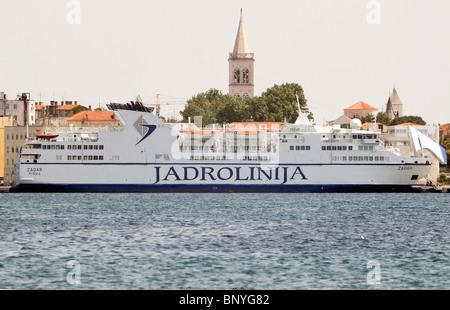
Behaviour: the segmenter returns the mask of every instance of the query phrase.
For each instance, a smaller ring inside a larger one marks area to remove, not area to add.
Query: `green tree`
[[[75,115],[80,112],[85,111],[90,111],[90,109],[84,106],[80,105],[76,105],[72,110],[74,115]]]
[[[254,98],[249,98],[245,100],[245,101],[248,106],[248,113],[249,121],[262,122],[268,120],[269,116],[268,106],[267,105],[261,97],[252,97]]]
[[[390,123],[390,125],[393,126],[405,123],[414,123],[420,125],[426,125],[426,122],[419,116],[404,116],[399,118],[393,119]]]
[[[190,117],[192,121],[197,116],[201,116],[203,125],[219,123],[226,123],[246,121],[257,121],[262,122],[266,121],[279,122],[285,121],[292,123],[296,121],[299,114],[296,94],[298,94],[300,104],[302,111],[307,111],[307,101],[304,96],[303,88],[298,83],[287,83],[280,85],[275,85],[271,88],[267,89],[260,97],[256,97],[244,99],[238,98],[232,98],[231,96],[222,94],[219,90],[213,89],[195,96],[188,100],[187,104],[184,110],[180,112],[185,123]],[[308,112],[308,119],[313,120],[313,114]]]
[[[276,84],[273,87],[266,90],[261,97],[267,106],[268,114],[268,119],[265,121],[280,122],[286,121],[292,123],[296,121],[299,115],[296,94],[297,92],[301,108],[304,109],[307,107],[307,101],[304,96],[303,88],[298,83],[285,83],[280,86]]]
[[[217,123],[217,113],[225,103],[231,99],[231,97],[227,95],[223,95],[219,90],[215,89],[211,89],[206,92],[198,94],[187,101],[186,108],[180,112],[184,122],[187,122],[190,116],[192,122],[195,116],[201,116],[203,125],[213,124]]]
[[[248,121],[250,117],[249,116],[249,106],[243,99],[239,98],[233,98],[229,96],[229,98],[225,98],[222,105],[219,108],[216,118],[218,123],[223,124],[235,122],[239,122]]]
[[[390,119],[389,115],[383,112],[379,112],[377,115],[376,120],[378,123],[382,123],[384,125],[390,125]]]

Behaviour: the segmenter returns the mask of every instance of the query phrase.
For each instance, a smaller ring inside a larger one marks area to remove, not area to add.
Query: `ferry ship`
[[[378,137],[379,132],[361,130],[358,125],[346,130],[335,126],[327,127],[313,125],[301,110],[299,118],[295,123],[281,126],[262,124],[258,125],[213,127],[207,129],[178,124],[174,126],[163,122],[153,113],[153,109],[138,103],[131,102],[126,104],[109,104],[108,108],[118,117],[123,126],[118,130],[99,130],[93,131],[68,129],[40,135],[33,141],[27,140],[15,165],[15,191],[26,192],[250,192],[337,192],[410,191],[414,183],[428,175],[434,159],[447,163],[447,157],[439,145],[410,127],[417,157],[403,157],[385,147]],[[421,154],[422,149],[429,149],[435,156],[431,159]]]

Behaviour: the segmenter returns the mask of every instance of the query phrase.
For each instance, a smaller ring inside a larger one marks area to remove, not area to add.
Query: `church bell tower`
[[[233,52],[229,54],[229,95],[233,97],[242,98],[250,98],[254,97],[254,54],[250,52],[243,21],[242,12],[242,8],[239,26],[234,47]]]

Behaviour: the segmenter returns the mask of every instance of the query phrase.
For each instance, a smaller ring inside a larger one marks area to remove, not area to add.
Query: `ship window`
[[[352,156],[349,156],[348,159],[350,161],[352,161]]]
[[[353,150],[353,146],[348,146],[348,150],[351,151]]]
[[[296,149],[297,151],[300,150],[300,146],[296,146]]]
[[[342,151],[342,146],[338,146],[338,150],[341,151]]]
[[[368,161],[368,156],[365,156],[364,159],[364,161]]]
[[[332,149],[334,152],[336,150],[336,146],[333,146]]]
[[[418,175],[413,175],[411,179],[412,180],[418,180]]]
[[[342,157],[343,161],[347,161],[347,157],[345,156]]]
[[[104,148],[103,144],[102,146],[101,144],[99,147],[100,150],[103,150]]]
[[[373,156],[370,156],[369,159],[369,161],[373,161]]]
[[[78,150],[81,150],[82,149],[82,145],[78,145]]]
[[[384,159],[385,161],[384,156],[380,156],[380,161],[384,161]]]
[[[86,145],[84,145],[84,150],[87,150],[88,148],[88,146]]]
[[[62,151],[63,150],[65,149],[65,146],[63,145],[60,146]]]
[[[347,150],[347,146],[343,146],[342,148],[344,152],[345,151]]]
[[[98,150],[99,146],[97,145],[95,145],[94,148],[96,150]]]
[[[327,146],[327,150],[330,151],[331,151],[331,146]]]
[[[359,156],[358,159],[358,161],[363,161],[363,156]]]
[[[94,150],[93,145],[89,145],[89,150],[93,150],[93,148]]]
[[[294,146],[290,146],[290,150],[293,151],[294,150]]]
[[[306,146],[306,150],[309,151],[310,150],[310,146]]]
[[[99,160],[103,160],[105,158],[103,156],[99,156]]]
[[[93,160],[93,156],[91,154],[88,159],[89,160]]]
[[[357,135],[353,135],[353,139],[357,139]]]
[[[326,146],[322,146],[322,150],[325,151],[326,150]]]
[[[77,156],[78,161],[79,160],[82,160],[82,156]]]

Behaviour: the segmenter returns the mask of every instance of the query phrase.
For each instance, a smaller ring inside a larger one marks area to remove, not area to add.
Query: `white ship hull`
[[[295,164],[287,164],[269,168],[254,164],[244,165],[229,165],[205,163],[196,165],[182,163],[162,165],[137,165],[133,164],[107,165],[66,165],[62,170],[60,165],[36,165],[23,166],[20,186],[22,190],[31,191],[102,192],[254,192],[293,192],[340,191],[344,192],[353,191],[402,191],[409,190],[411,185],[415,183],[417,178],[423,178],[428,172],[430,167],[426,165],[407,166],[398,164],[354,165],[330,164],[326,165],[314,164],[303,165]]]
[[[374,191],[410,191],[412,185],[426,176],[433,164],[427,158],[404,158],[385,150],[377,139],[375,133],[347,130],[329,130],[308,126],[288,126],[280,132],[255,136],[250,136],[249,131],[241,135],[239,131],[221,132],[209,137],[201,136],[199,148],[194,133],[183,134],[163,123],[151,113],[119,110],[116,114],[124,125],[122,130],[114,132],[60,132],[58,138],[42,141],[29,141],[22,151],[16,167],[16,191],[93,192],[351,192]]]

